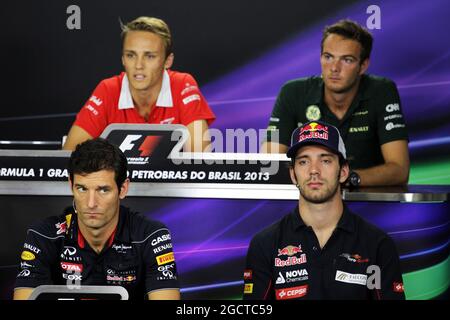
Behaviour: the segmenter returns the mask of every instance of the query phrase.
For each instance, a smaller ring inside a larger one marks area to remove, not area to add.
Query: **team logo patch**
[[[245,283],[244,290],[244,294],[251,294],[253,291],[253,283],[247,283],[246,285]]]
[[[310,121],[316,121],[320,119],[321,117],[321,112],[318,106],[316,105],[311,105],[307,107],[306,112],[306,118]]]
[[[31,261],[35,259],[36,258],[34,254],[32,252],[28,251],[24,250],[26,251],[23,251],[21,255],[21,259],[27,261]]]
[[[16,276],[21,277],[27,277],[31,274],[30,270],[26,269],[23,269],[25,270],[20,271],[18,275]]]
[[[67,262],[61,262],[61,268],[66,271],[73,271],[79,273],[81,273],[83,270],[83,266],[82,264],[78,264]]]
[[[367,283],[367,275],[363,274],[353,274],[337,270],[336,273],[335,279],[336,281],[348,283],[353,284],[364,285],[364,287]]]
[[[251,280],[252,278],[252,270],[248,269],[246,270],[244,270],[244,280]]]
[[[56,235],[57,233],[57,235],[64,234],[66,232],[67,228],[67,223],[66,221],[61,223],[56,223],[55,226],[57,229]]]
[[[200,95],[196,94],[192,94],[194,95],[191,95],[187,97],[182,100],[184,105],[188,104],[193,101],[197,100],[201,100]]]
[[[292,256],[298,253],[302,253],[301,245],[296,246],[290,245],[287,246],[281,249],[278,249],[278,256],[284,256],[282,255]]]
[[[284,300],[298,298],[305,296],[307,293],[308,285],[302,285],[304,286],[299,286],[275,290],[277,300]]]
[[[404,287],[403,283],[399,282],[394,282],[393,285],[393,291],[397,293],[403,293],[404,291]]]
[[[342,253],[342,254],[338,256],[345,258],[350,262],[359,263],[365,263],[369,262],[369,259],[367,258],[363,258],[358,254],[351,254],[353,255],[346,253]]]
[[[315,139],[328,140],[329,135],[328,126],[325,126],[315,122],[312,122],[307,125],[301,128],[298,141],[301,142],[305,140],[311,139]]]
[[[289,257],[285,260],[283,260],[279,258],[275,258],[275,267],[283,267],[297,265],[302,264],[307,262],[306,255],[307,254],[301,254],[300,257],[296,257],[296,256]]]
[[[169,252],[171,253],[164,254],[156,257],[156,258],[158,265],[161,265],[169,263],[174,261],[174,256],[173,252]]]
[[[308,280],[308,273],[306,269],[299,269],[295,270],[285,271],[285,275],[284,277],[282,272],[279,272],[276,282],[276,284],[281,284],[295,282],[304,281]]]

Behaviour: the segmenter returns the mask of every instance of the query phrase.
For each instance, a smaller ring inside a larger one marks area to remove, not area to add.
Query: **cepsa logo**
[[[139,164],[148,163],[148,159],[159,144],[162,137],[158,135],[150,136],[146,136],[141,143],[140,141],[145,136],[141,135],[127,135],[120,145],[119,148],[124,152],[127,157],[129,163]]]

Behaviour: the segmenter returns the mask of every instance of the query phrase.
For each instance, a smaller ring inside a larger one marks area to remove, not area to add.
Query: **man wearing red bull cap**
[[[322,39],[320,60],[322,71],[321,76],[291,80],[282,87],[277,99],[270,118],[267,140],[262,147],[262,152],[286,152],[291,134],[298,126],[309,121],[321,120],[334,125],[339,129],[347,148],[347,157],[351,170],[349,182],[354,186],[400,185],[407,184],[409,173],[408,135],[401,107],[400,98],[395,83],[389,79],[365,74],[368,68],[373,39],[369,32],[353,21],[344,20],[325,28]]]
[[[305,124],[293,132],[291,139],[291,145],[286,155],[291,158],[290,175],[292,182],[299,190],[299,202],[295,209],[279,221],[258,233],[252,239],[248,250],[244,275],[244,299],[254,300],[321,299],[384,299],[404,299],[403,284],[399,258],[394,242],[387,234],[350,211],[343,202],[341,195],[341,184],[345,182],[349,174],[345,144],[337,128],[324,122],[314,121]]]

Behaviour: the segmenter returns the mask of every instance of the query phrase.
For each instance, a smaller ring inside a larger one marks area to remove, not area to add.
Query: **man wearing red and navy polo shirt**
[[[109,124],[116,123],[181,124],[186,126],[190,134],[190,138],[184,147],[186,151],[205,151],[211,142],[207,131],[209,125],[214,121],[215,116],[199,89],[195,79],[189,74],[169,70],[173,63],[172,42],[170,31],[165,22],[159,19],[147,17],[140,17],[124,26],[122,34],[123,46],[122,61],[125,71],[117,76],[101,81],[77,116],[75,121],[69,132],[63,148],[67,150],[73,150],[76,145],[86,140],[98,137]]]

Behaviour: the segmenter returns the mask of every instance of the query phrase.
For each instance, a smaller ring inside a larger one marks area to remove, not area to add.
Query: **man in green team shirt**
[[[288,148],[292,132],[304,123],[315,120],[325,121],[337,127],[341,134],[347,147],[348,159],[351,171],[348,183],[352,187],[363,186],[398,185],[407,184],[409,172],[408,135],[401,107],[400,98],[395,83],[389,79],[365,74],[368,68],[373,39],[370,33],[355,22],[348,20],[343,20],[326,27],[323,33],[320,59],[322,74],[318,76],[291,80],[284,84],[278,96],[269,121],[267,141],[262,145],[262,152],[285,153]]]

